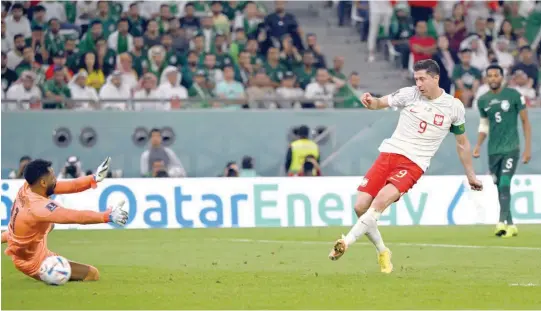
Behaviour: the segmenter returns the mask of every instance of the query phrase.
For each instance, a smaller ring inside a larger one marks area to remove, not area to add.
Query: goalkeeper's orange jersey
[[[11,209],[10,221],[8,227],[7,240],[8,246],[5,252],[6,255],[11,256],[13,260],[26,261],[30,261],[40,257],[42,253],[47,251],[47,243],[46,239],[48,234],[51,230],[54,223],[67,224],[87,224],[104,223],[108,221],[108,212],[102,213],[91,211],[82,211],[67,209],[63,207],[57,202],[37,194],[32,191],[29,185],[25,182],[18,192],[15,200]],[[64,194],[80,192],[97,186],[93,176],[87,176],[68,181],[58,181],[55,188],[54,194]]]

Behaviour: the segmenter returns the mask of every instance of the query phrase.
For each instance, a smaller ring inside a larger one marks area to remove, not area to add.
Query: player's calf
[[[363,192],[358,192],[356,200],[354,207],[355,212],[357,216],[357,217],[361,217],[369,208],[373,200],[373,198],[370,194]]]
[[[83,264],[70,261],[70,265],[72,270],[70,281],[98,281],[100,277],[100,275],[98,269],[90,265]]]

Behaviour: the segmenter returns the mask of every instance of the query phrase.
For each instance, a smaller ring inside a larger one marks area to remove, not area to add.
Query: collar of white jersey
[[[441,88],[439,88],[441,91],[442,92],[441,95],[436,98],[432,99],[428,99],[426,96],[422,95],[421,96],[423,99],[428,101],[433,102],[443,98],[447,93]]]

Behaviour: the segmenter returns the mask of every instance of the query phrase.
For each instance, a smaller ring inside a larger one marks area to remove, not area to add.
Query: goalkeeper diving
[[[10,256],[16,268],[23,273],[39,281],[39,272],[41,264],[47,257],[58,255],[47,249],[47,235],[53,228],[55,223],[62,224],[85,224],[114,223],[121,226],[125,225],[128,219],[128,213],[123,209],[124,201],[109,209],[104,212],[82,211],[64,208],[57,202],[49,198],[54,194],[65,194],[82,192],[90,188],[96,188],[98,183],[102,181],[108,173],[111,160],[108,156],[103,163],[98,167],[95,174],[66,181],[57,181],[53,170],[51,162],[39,159],[31,162],[26,166],[24,173],[25,183],[19,190],[12,206],[8,230],[1,234],[2,243],[7,243],[5,254]],[[94,266],[69,261],[72,271],[70,281],[97,281],[99,277],[99,272]]]

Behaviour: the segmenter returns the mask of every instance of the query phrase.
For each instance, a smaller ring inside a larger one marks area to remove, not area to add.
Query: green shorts
[[[489,155],[489,169],[494,181],[495,185],[510,185],[512,177],[515,173],[518,163],[520,156],[520,151],[516,150],[508,153],[502,154],[497,154]]]

